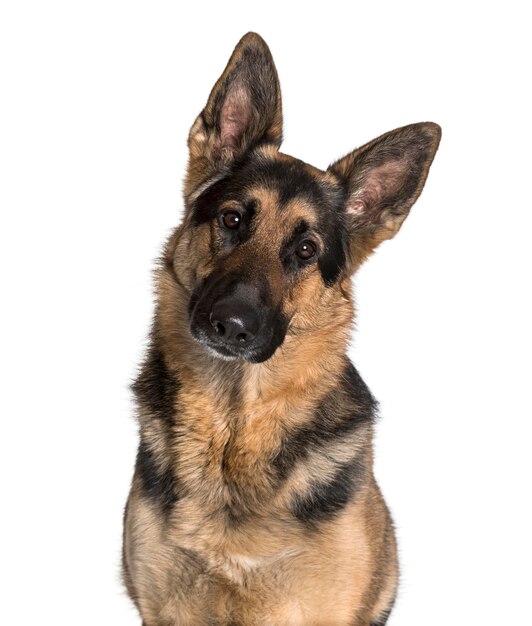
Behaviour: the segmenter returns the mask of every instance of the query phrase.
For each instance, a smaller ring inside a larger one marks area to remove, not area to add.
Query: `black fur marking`
[[[170,468],[161,470],[153,453],[145,442],[141,440],[138,450],[136,464],[136,472],[140,478],[145,495],[159,505],[165,513],[170,510],[179,498],[179,491],[177,482]]]
[[[304,197],[317,206],[323,206],[325,198],[325,189],[311,173],[305,168],[303,163],[296,159],[289,161],[284,161],[261,157],[249,160],[242,165],[244,175],[257,183],[278,191],[280,207],[284,208],[289,201],[297,197]]]
[[[336,210],[327,214],[321,214],[320,219],[320,232],[324,233],[325,249],[318,259],[318,266],[323,279],[327,286],[331,286],[336,281],[346,263],[348,243],[348,233],[344,211],[337,206]],[[343,204],[343,200],[339,201]]]
[[[140,373],[132,386],[138,402],[154,416],[170,424],[174,422],[175,412],[175,400],[179,387],[179,383],[169,370],[165,362],[163,353],[156,338],[152,336],[152,341]]]
[[[253,220],[255,213],[257,202],[253,199],[248,199],[242,203],[241,210],[242,219],[239,228],[234,230],[221,227],[220,230],[221,239],[224,247],[232,247],[245,242],[251,237],[254,231],[254,225]]]
[[[358,488],[364,484],[366,476],[365,467],[363,460],[356,458],[338,469],[334,477],[328,481],[316,481],[307,493],[295,496],[291,506],[293,514],[302,522],[312,527],[317,523],[328,520],[338,513],[352,500]]]
[[[278,480],[282,481],[286,478],[297,462],[304,459],[310,450],[346,436],[363,426],[373,422],[376,411],[377,404],[366,385],[361,378],[353,364],[349,362],[346,366],[344,374],[339,386],[326,395],[317,408],[313,419],[310,424],[296,430],[288,435],[272,461]]]
[[[191,226],[197,226],[215,219],[219,213],[220,207],[224,201],[228,199],[227,194],[227,184],[230,180],[229,176],[218,180],[208,187],[192,204],[192,213]]]
[[[250,198],[246,198],[241,194],[236,192],[232,193],[230,188],[228,179],[224,178],[216,182],[202,194],[198,198],[194,204],[194,209],[191,222],[193,226],[197,226],[203,223],[219,220],[224,203],[230,200],[239,204],[242,215],[242,221],[239,228],[234,230],[225,229],[217,224],[220,229],[220,236],[224,246],[234,246],[243,243],[249,239],[253,233],[253,220],[255,213],[256,205],[256,201]]]
[[[377,622],[372,622],[370,626],[386,626],[386,625],[391,614],[391,609],[389,609],[382,614]]]
[[[283,265],[288,272],[294,273],[303,267],[315,262],[316,258],[312,258],[308,261],[301,260],[295,253],[296,248],[300,242],[308,238],[312,239],[312,231],[309,225],[305,220],[302,220],[294,229],[292,233],[283,244],[281,248],[280,255]]]

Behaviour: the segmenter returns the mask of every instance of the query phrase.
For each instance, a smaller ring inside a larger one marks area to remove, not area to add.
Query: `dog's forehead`
[[[192,204],[193,223],[200,223],[211,220],[224,206],[242,204],[251,206],[262,213],[278,220],[282,216],[287,222],[296,220],[299,215],[316,226],[328,221],[328,217],[339,210],[343,198],[341,185],[332,173],[322,171],[300,160],[268,147],[262,147],[247,155],[222,177],[214,180],[199,196]]]
[[[313,213],[317,218],[320,211],[331,209],[331,199],[329,191],[338,186],[337,182],[328,174],[298,159],[282,153],[270,147],[263,147],[255,152],[252,157],[243,162],[235,173],[235,177],[248,193],[259,190],[264,198],[269,193],[272,201],[264,203],[271,209],[275,208],[280,211],[293,211],[297,206],[306,207],[307,213]]]
[[[255,204],[256,215],[255,221],[261,224],[275,224],[282,230],[304,222],[318,231],[320,222],[320,207],[310,198],[303,194],[297,194],[288,199],[281,199],[282,193],[277,189],[261,185],[249,188],[249,200]]]

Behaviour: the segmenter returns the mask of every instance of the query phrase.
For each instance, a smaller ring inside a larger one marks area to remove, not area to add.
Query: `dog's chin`
[[[266,346],[259,348],[254,348],[236,349],[221,343],[212,341],[209,337],[205,336],[201,331],[191,328],[191,334],[194,340],[204,348],[208,354],[225,361],[241,361],[251,363],[261,363],[266,361],[273,356],[278,346]]]

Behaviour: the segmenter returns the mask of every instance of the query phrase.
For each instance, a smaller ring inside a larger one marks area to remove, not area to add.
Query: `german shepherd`
[[[393,605],[399,580],[393,523],[373,474],[372,438],[377,403],[346,355],[354,311],[350,277],[380,242],[395,235],[421,191],[440,140],[441,130],[435,123],[417,123],[387,133],[342,158],[323,171],[279,151],[282,138],[281,94],[277,73],[267,44],[255,33],[244,35],[191,129],[188,142],[190,156],[184,186],[185,217],[168,241],[156,274],[156,310],[146,359],[133,387],[138,405],[140,444],[124,522],[123,574],[126,587],[146,626],[203,625],[277,625],[384,626]]]

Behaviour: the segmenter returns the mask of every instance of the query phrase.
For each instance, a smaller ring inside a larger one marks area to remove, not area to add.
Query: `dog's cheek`
[[[181,282],[191,291],[197,282],[202,280],[212,271],[213,265],[212,251],[210,242],[211,238],[209,226],[207,223],[196,227],[188,226],[180,238],[176,247],[174,258],[174,269]]]
[[[289,286],[284,297],[282,310],[288,320],[291,320],[291,324],[300,328],[312,327],[319,323],[319,304],[324,294],[326,287],[315,265],[306,274],[301,276]]]

